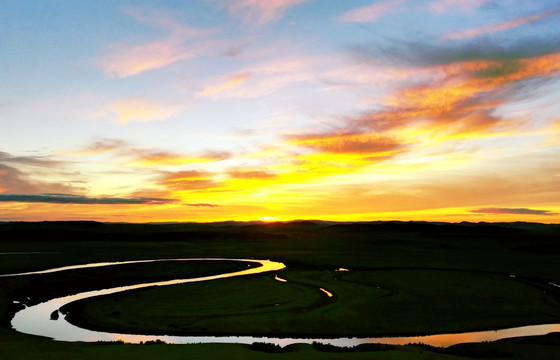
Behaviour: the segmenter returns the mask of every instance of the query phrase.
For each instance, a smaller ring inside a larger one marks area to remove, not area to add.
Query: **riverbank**
[[[56,342],[48,339],[27,336],[19,334],[10,334],[0,331],[0,354],[4,360],[50,360],[69,359],[92,360],[140,360],[157,358],[163,360],[190,359],[270,360],[292,360],[296,359],[339,360],[370,359],[385,360],[454,360],[480,358],[511,358],[527,360],[546,360],[555,359],[560,356],[560,334],[552,334],[547,336],[529,337],[510,339],[494,342],[464,344],[448,349],[440,349],[417,345],[398,346],[384,350],[344,351],[336,351],[316,348],[312,345],[301,344],[289,347],[281,352],[270,352],[259,350],[259,348],[241,344],[213,344],[177,345],[161,344],[139,345],[114,343],[110,344]]]
[[[286,282],[276,281],[273,273],[247,278],[233,278],[193,284],[153,288],[86,299],[71,303],[63,308],[69,322],[82,327],[104,332],[155,335],[203,336],[248,336],[283,338],[322,338],[412,336],[491,330],[527,325],[554,323],[560,316],[558,298],[509,276],[474,272],[412,269],[344,272],[328,271],[298,271],[288,269],[279,273]],[[335,295],[330,297],[321,292],[321,287]],[[550,291],[559,291],[549,285]]]

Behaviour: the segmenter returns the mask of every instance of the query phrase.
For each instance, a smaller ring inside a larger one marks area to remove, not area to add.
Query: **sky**
[[[195,222],[308,219],[342,221],[406,220],[447,221],[526,221],[560,224],[560,4],[559,0],[228,0],[140,1],[0,0],[0,221],[89,220],[112,222]]]

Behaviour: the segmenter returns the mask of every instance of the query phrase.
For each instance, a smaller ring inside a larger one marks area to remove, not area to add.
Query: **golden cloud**
[[[123,125],[132,122],[140,122],[161,121],[173,116],[183,110],[184,106],[180,104],[175,104],[163,103],[146,97],[138,96],[117,101],[106,107],[102,113],[102,116],[114,116],[119,124]]]
[[[243,74],[238,74],[234,76],[230,79],[217,85],[205,88],[200,94],[203,96],[213,98],[217,98],[222,96],[232,89],[238,86],[244,82],[250,77],[250,73],[241,73]]]

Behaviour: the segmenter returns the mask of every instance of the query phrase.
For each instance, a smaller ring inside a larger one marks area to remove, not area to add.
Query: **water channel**
[[[132,285],[85,292],[73,295],[57,298],[35,305],[24,308],[15,314],[11,324],[14,329],[23,333],[48,337],[60,341],[84,341],[88,342],[121,340],[128,343],[137,343],[158,340],[176,344],[211,343],[239,343],[250,344],[256,342],[264,342],[277,344],[283,346],[295,343],[307,343],[318,342],[331,344],[337,346],[353,346],[364,343],[406,344],[419,342],[435,346],[450,346],[458,343],[492,341],[504,338],[523,336],[539,335],[560,331],[560,324],[551,324],[527,326],[497,330],[407,337],[348,338],[326,339],[252,337],[248,336],[177,336],[143,335],[112,333],[95,331],[78,327],[67,322],[62,315],[56,320],[51,320],[51,314],[70,302],[95,296],[112,294],[124,291],[154,286],[161,286],[211,280],[230,277],[247,275],[281,270],[286,267],[283,263],[266,260],[214,258],[199,258],[195,259],[166,259],[97,263],[56,268],[41,271],[2,275],[0,277],[13,276],[22,276],[85,268],[162,261],[195,261],[200,260],[253,262],[262,265],[240,271],[210,276],[186,279],[181,279]],[[331,296],[327,289],[317,288],[324,293]]]

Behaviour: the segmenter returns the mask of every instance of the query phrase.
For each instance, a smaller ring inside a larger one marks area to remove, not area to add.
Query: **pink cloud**
[[[192,52],[182,49],[181,42],[174,39],[166,39],[144,44],[142,44],[126,48],[119,44],[115,44],[109,47],[105,54],[99,58],[96,62],[103,72],[109,77],[125,78],[134,75],[150,70],[161,68],[178,61],[192,58],[196,55]]]
[[[493,33],[503,31],[512,28],[547,17],[559,14],[560,11],[556,10],[558,11],[554,11],[536,15],[520,18],[513,21],[496,24],[488,25],[472,29],[450,34],[442,38],[444,40],[453,40],[470,38],[485,34]]]
[[[277,58],[272,60],[268,60],[248,66],[237,72],[228,75],[217,81],[215,85],[206,86],[199,93],[200,96],[214,99],[225,98],[253,98],[269,94],[283,87],[296,83],[310,80],[315,77],[313,68],[320,65],[320,61],[314,58],[302,56],[295,56],[293,57]]]
[[[436,0],[429,4],[429,7],[431,11],[436,14],[441,14],[450,10],[451,9],[458,9],[462,12],[469,13],[473,11],[479,7],[492,0]]]
[[[243,73],[239,74],[236,74],[230,78],[216,85],[205,88],[201,93],[202,96],[213,98],[218,98],[223,96],[228,93],[233,89],[239,86],[248,79],[252,75],[249,73]]]
[[[192,44],[192,38],[206,37],[219,31],[215,28],[194,28],[183,25],[174,19],[172,15],[167,12],[137,8],[129,8],[124,12],[138,22],[153,27],[160,27],[170,32],[168,36],[151,42],[134,45],[115,43],[108,46],[103,53],[95,61],[96,65],[109,77],[124,78],[150,70],[162,68],[175,62],[192,58],[198,55],[210,43],[200,44]]]
[[[144,8],[140,7],[129,7],[124,10],[124,12],[138,22],[153,27],[158,27],[169,31],[175,35],[182,35],[186,37],[197,37],[210,35],[220,31],[218,28],[193,28],[180,23],[176,18],[176,15],[170,12],[165,10]]]
[[[289,8],[307,2],[308,0],[239,0],[213,0],[220,2],[226,6],[231,14],[242,17],[243,20],[248,23],[258,25],[263,25],[280,19]]]
[[[359,23],[372,22],[377,20],[381,17],[388,14],[396,12],[401,4],[407,0],[382,0],[384,1],[379,1],[367,6],[355,9],[347,12],[341,15],[339,19],[342,22],[354,22]]]

